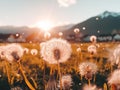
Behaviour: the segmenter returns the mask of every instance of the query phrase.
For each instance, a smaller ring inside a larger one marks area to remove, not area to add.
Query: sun
[[[52,22],[47,20],[43,20],[45,21],[39,21],[35,26],[45,31],[47,31],[53,28],[53,26],[54,26]]]

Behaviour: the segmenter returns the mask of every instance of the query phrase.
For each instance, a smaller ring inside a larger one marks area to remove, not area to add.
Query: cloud
[[[62,7],[69,7],[71,5],[76,4],[77,0],[57,0],[61,8]]]

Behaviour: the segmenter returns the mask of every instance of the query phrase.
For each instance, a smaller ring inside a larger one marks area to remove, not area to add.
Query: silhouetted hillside
[[[120,13],[117,13],[105,11],[105,12],[101,14],[88,19],[86,21],[79,23],[75,25],[71,28],[69,30],[69,34],[72,33],[70,34],[75,33],[72,31],[76,28],[79,28],[81,33],[85,34],[84,35],[88,34],[86,35],[94,35],[92,34],[96,35],[107,34],[111,34],[115,32],[115,31],[119,32],[120,30]],[[68,31],[64,32],[67,33],[67,32]]]

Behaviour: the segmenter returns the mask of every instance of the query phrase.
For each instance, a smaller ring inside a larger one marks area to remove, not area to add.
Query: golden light
[[[53,28],[53,26],[54,26],[52,22],[45,20],[47,21],[42,21],[38,22],[35,26],[45,31],[47,31]]]

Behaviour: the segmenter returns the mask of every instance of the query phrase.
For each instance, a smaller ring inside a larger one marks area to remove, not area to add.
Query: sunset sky
[[[120,0],[0,0],[0,26],[6,25],[21,26],[30,26],[34,25],[39,22],[42,21],[48,21],[52,22],[54,26],[59,25],[67,24],[72,23],[77,23],[85,20],[89,18],[90,17],[95,16],[102,13],[107,10],[107,11],[120,12]]]

